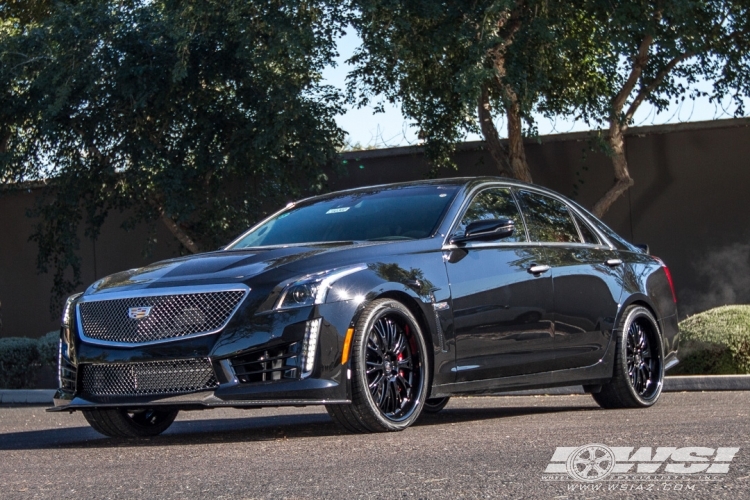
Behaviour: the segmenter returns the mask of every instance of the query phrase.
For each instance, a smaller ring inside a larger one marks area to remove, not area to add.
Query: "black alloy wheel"
[[[626,347],[626,354],[628,375],[632,386],[635,391],[639,396],[647,399],[651,397],[656,388],[656,379],[654,376],[658,363],[658,359],[654,356],[646,330],[647,326],[641,321],[633,321],[628,329]]]
[[[384,415],[389,419],[398,421],[407,416],[414,408],[414,386],[421,374],[418,368],[418,360],[413,355],[408,323],[401,321],[398,316],[392,314],[379,317],[368,334],[365,361],[368,386],[371,396]]]
[[[615,349],[614,375],[610,382],[602,386],[601,391],[591,395],[602,408],[634,408],[652,406],[658,399],[662,390],[664,374],[663,351],[662,341],[657,321],[649,310],[642,306],[635,305],[626,308],[618,325]]]
[[[168,409],[157,409],[153,408],[137,409],[106,408],[106,409],[83,410],[84,416],[90,425],[98,432],[106,436],[113,437],[135,438],[152,437],[161,434],[172,424],[178,414],[178,410]]]
[[[327,409],[335,421],[351,432],[378,432],[403,430],[415,421],[424,407],[428,377],[427,349],[418,323],[408,308],[399,302],[389,299],[380,299],[369,304],[361,314],[356,326],[352,348],[352,405],[328,405]]]

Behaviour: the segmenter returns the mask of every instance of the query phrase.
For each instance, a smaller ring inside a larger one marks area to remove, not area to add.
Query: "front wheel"
[[[426,345],[418,323],[409,309],[399,302],[391,299],[380,299],[374,301],[365,308],[356,324],[352,349],[352,403],[348,405],[327,405],[328,412],[339,425],[352,432],[375,432],[398,431],[405,429],[417,419],[424,406],[429,377]]]
[[[610,382],[602,386],[601,391],[591,395],[602,408],[629,408],[648,407],[656,403],[662,391],[664,374],[663,351],[662,341],[657,321],[647,308],[640,306],[631,306],[625,310],[619,325],[616,340],[614,376]]]
[[[98,432],[109,437],[138,438],[151,437],[161,434],[172,424],[178,414],[178,410],[160,410],[151,408],[134,410],[115,408],[83,410],[84,416],[90,425]]]

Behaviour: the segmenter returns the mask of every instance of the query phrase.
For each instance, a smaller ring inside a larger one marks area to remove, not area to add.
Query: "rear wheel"
[[[389,299],[380,299],[373,302],[366,307],[356,325],[352,350],[352,405],[327,405],[328,412],[339,425],[352,432],[374,432],[397,431],[405,429],[417,419],[424,406],[427,390],[428,373],[427,350],[419,325],[410,311],[400,302]]]
[[[160,410],[152,408],[133,410],[113,408],[111,409],[101,409],[83,410],[84,416],[90,425],[98,432],[106,436],[131,438],[150,437],[158,435],[165,431],[173,422],[178,414],[178,410]]]
[[[426,413],[438,413],[446,406],[450,399],[450,397],[445,397],[441,398],[431,398],[427,399],[424,405],[423,411]]]
[[[602,386],[601,391],[591,395],[602,408],[630,408],[647,407],[656,403],[662,391],[664,372],[662,341],[657,321],[647,308],[640,306],[630,306],[624,313],[619,325],[616,345],[614,375],[610,382]]]

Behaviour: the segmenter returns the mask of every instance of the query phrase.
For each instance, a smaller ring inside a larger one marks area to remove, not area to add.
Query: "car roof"
[[[506,177],[496,176],[482,176],[480,177],[455,177],[428,179],[394,183],[377,184],[346,189],[310,197],[296,201],[295,204],[317,200],[323,200],[327,198],[376,189],[392,189],[397,188],[442,185],[463,186],[468,189],[487,183],[500,183],[522,187],[529,187],[550,192],[558,196],[559,194],[541,186],[520,181]]]

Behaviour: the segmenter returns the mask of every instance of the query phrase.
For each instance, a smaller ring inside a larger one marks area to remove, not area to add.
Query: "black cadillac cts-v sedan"
[[[662,261],[629,243],[574,202],[543,188],[498,178],[462,178],[376,186],[333,193],[293,203],[251,228],[222,250],[162,262],[105,277],[66,301],[62,323],[59,368],[60,385],[52,411],[81,411],[96,430],[108,436],[153,436],[166,430],[180,410],[231,407],[325,405],[333,420],[351,432],[402,431],[423,413],[442,410],[450,396],[579,384],[604,408],[649,407],[660,396],[665,370],[677,362],[678,333],[675,296],[669,271]]]

